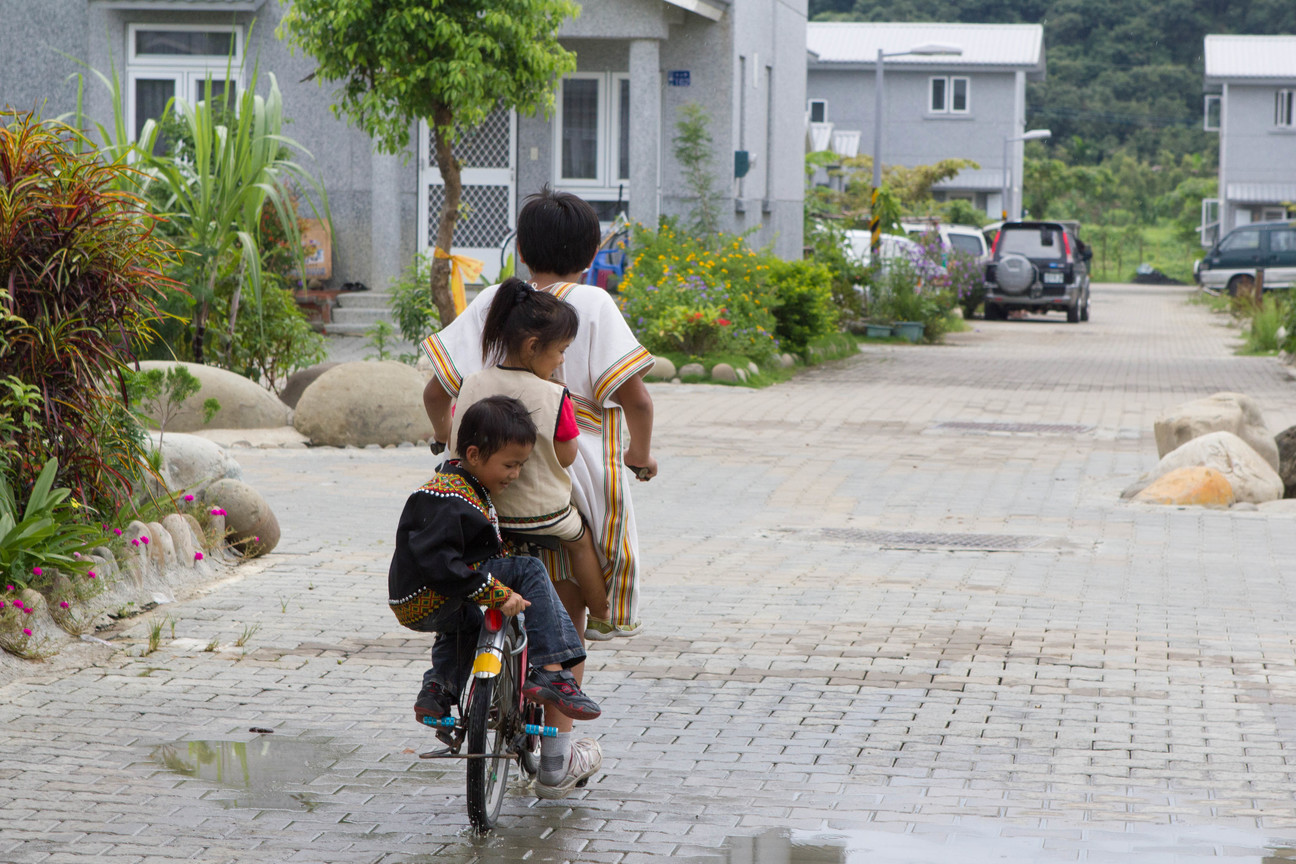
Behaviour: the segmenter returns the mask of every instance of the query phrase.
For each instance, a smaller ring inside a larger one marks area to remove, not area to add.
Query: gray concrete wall
[[[1227,231],[1239,224],[1238,211],[1245,209],[1260,209],[1260,203],[1236,203],[1225,199],[1228,185],[1239,183],[1291,183],[1296,162],[1296,129],[1277,128],[1274,123],[1274,95],[1276,90],[1296,86],[1296,81],[1280,85],[1272,83],[1264,85],[1229,83],[1224,89],[1225,96],[1221,120],[1220,163],[1220,186],[1222,231]]]
[[[272,72],[283,94],[287,135],[306,147],[310,155],[299,152],[293,157],[325,183],[334,222],[334,285],[357,280],[379,289],[414,256],[416,241],[417,166],[413,157],[376,160],[368,135],[331,116],[329,88],[301,81],[315,68],[309,57],[293,56],[273,34],[284,10],[277,2],[266,2],[255,15],[194,12],[113,10],[87,4],[85,0],[0,0],[6,26],[0,29],[0,102],[22,107],[48,100],[45,117],[72,111],[75,105],[76,85],[63,80],[71,73],[86,70],[58,54],[55,48],[78,57],[108,76],[114,68],[126,88],[127,25],[131,23],[241,25],[246,33],[244,82],[259,63],[259,92],[266,92]],[[89,117],[110,126],[114,113],[109,92],[87,71],[84,103]],[[307,205],[302,216],[312,216]]]

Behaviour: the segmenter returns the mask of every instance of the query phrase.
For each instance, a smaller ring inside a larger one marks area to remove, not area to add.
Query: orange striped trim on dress
[[[450,396],[457,396],[462,384],[463,377],[455,365],[451,356],[442,343],[438,334],[434,334],[424,339],[420,346],[431,362],[435,374]]]

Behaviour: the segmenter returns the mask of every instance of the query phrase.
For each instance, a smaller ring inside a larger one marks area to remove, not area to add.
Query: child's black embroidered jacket
[[[389,604],[401,624],[416,630],[421,621],[440,610],[447,602],[471,602],[493,607],[501,606],[513,592],[480,568],[487,560],[504,555],[495,509],[485,488],[455,460],[450,462],[407,500],[397,528],[396,545],[389,570]]]

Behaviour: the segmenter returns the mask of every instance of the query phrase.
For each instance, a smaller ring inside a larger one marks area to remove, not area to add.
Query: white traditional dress
[[[638,543],[629,487],[630,473],[621,462],[626,443],[621,408],[611,401],[612,393],[633,377],[645,373],[653,364],[653,356],[638,343],[615,303],[601,287],[574,283],[556,283],[542,289],[570,303],[579,312],[579,330],[554,377],[566,385],[575,407],[578,429],[578,459],[569,467],[574,502],[592,527],[608,590],[613,626],[628,627],[638,624]],[[451,324],[421,343],[440,383],[452,397],[457,397],[463,378],[483,368],[481,333],[497,285],[484,289]],[[543,559],[554,581],[572,577],[564,555],[543,550]]]

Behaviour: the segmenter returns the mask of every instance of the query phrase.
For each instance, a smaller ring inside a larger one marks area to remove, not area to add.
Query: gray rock
[[[1230,432],[1249,444],[1276,472],[1280,470],[1279,451],[1274,437],[1266,427],[1260,409],[1254,400],[1242,393],[1220,392],[1208,397],[1182,404],[1165,414],[1154,423],[1154,431],[1160,458],[1191,440],[1213,432]]]
[[[726,363],[717,363],[712,367],[711,374],[711,378],[716,381],[730,383],[736,382],[738,377],[733,367]]]
[[[1262,503],[1282,498],[1283,483],[1276,471],[1254,449],[1233,433],[1221,431],[1211,433],[1195,438],[1163,457],[1146,479],[1150,481],[1179,468],[1199,466],[1215,469],[1225,476],[1233,488],[1235,499],[1240,502]]]
[[[795,358],[789,353],[783,353],[779,358],[780,365],[784,368],[792,368],[795,364]]]
[[[280,539],[280,527],[276,517],[263,497],[248,484],[233,480],[222,480],[210,485],[203,492],[204,502],[226,511],[223,526],[228,533],[228,541],[231,546],[248,557],[255,557],[273,550]]]
[[[176,559],[183,565],[192,567],[195,562],[196,543],[198,539],[192,532],[191,527],[182,514],[172,513],[164,517],[161,524],[171,539]]]
[[[1261,512],[1269,514],[1296,514],[1296,498],[1285,498],[1274,501],[1266,502],[1258,505]]]
[[[273,394],[255,382],[234,373],[212,366],[172,361],[142,361],[141,369],[157,368],[164,370],[177,365],[185,366],[201,383],[200,391],[187,399],[166,426],[168,432],[191,432],[203,429],[242,429],[269,428],[289,425],[289,409]],[[222,406],[209,423],[204,423],[202,405],[208,398],[215,398]]]
[[[1259,505],[1251,502],[1236,502],[1229,508],[1230,510],[1247,512],[1260,510]]]
[[[676,378],[671,379],[670,383],[673,384],[680,384],[682,383],[682,379],[678,377],[674,377]]]
[[[315,365],[299,371],[290,376],[279,394],[279,398],[285,405],[295,409],[305,389],[328,370],[340,365],[340,361],[332,361]]]
[[[663,357],[654,357],[654,364],[645,377],[654,380],[670,380],[676,376],[676,368],[673,362],[669,358]]]
[[[173,488],[177,489],[193,487],[201,482],[218,479],[242,479],[242,468],[221,445],[199,436],[181,433],[169,433],[161,437],[161,451],[163,464]],[[159,439],[158,433],[150,433],[156,449]]]
[[[753,375],[759,374],[759,368],[757,364],[753,361],[749,361],[747,365],[748,372]]]
[[[405,364],[390,361],[344,363],[327,371],[308,387],[299,400],[294,417],[294,427],[316,445],[348,446],[385,445],[431,438],[431,427],[422,400],[425,376]]]
[[[689,363],[681,367],[678,371],[680,378],[689,377],[704,377],[706,373],[705,368],[699,363]]]
[[[151,522],[147,524],[149,541],[148,546],[149,557],[158,568],[164,569],[176,563],[176,552],[170,535],[159,522]]]
[[[1296,425],[1279,433],[1274,440],[1279,452],[1279,461],[1278,472],[1284,483],[1284,498],[1296,498]]]

